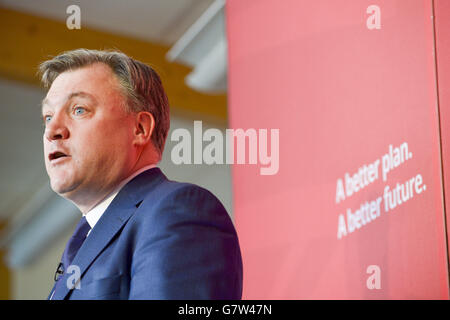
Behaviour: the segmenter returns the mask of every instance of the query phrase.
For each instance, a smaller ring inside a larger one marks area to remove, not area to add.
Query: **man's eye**
[[[49,115],[47,115],[43,117],[44,121],[45,124],[49,122],[51,120],[51,116]]]
[[[80,106],[76,106],[74,109],[74,113],[77,115],[81,115],[85,113],[86,109],[85,108]]]

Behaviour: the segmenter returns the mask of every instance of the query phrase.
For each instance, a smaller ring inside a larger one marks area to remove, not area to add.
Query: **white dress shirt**
[[[142,168],[135,172],[127,178],[122,181],[118,186],[97,205],[84,215],[86,219],[92,230],[96,224],[108,207],[113,200],[117,195],[123,186],[125,186],[128,182],[141,173],[152,168],[156,166],[155,164],[151,164]],[[88,234],[89,236],[90,230]]]

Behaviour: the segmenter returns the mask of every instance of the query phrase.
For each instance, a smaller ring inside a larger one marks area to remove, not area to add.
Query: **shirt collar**
[[[91,231],[95,225],[119,192],[123,186],[125,186],[128,182],[141,173],[152,168],[156,167],[155,163],[141,168],[125,179],[108,195],[98,204],[83,216],[85,216],[87,221],[91,228]]]

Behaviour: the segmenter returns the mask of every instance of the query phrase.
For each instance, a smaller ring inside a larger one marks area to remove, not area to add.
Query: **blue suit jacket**
[[[80,267],[80,288],[71,288],[65,285],[54,293],[52,299],[223,299],[240,299],[242,292],[242,260],[237,235],[228,214],[217,198],[207,190],[195,185],[171,181],[166,178],[159,168],[153,168],[140,174],[123,187],[92,230],[73,260],[72,265]],[[73,278],[76,272],[63,274],[59,281],[74,283],[69,277]]]

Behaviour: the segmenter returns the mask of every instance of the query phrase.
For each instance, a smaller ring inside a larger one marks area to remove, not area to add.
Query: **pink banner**
[[[259,140],[258,151],[267,143],[269,151],[278,152],[278,170],[265,174],[249,161],[233,165],[234,212],[244,260],[244,299],[449,299],[449,290],[437,87],[432,0],[418,0],[357,0],[337,1],[265,0],[251,1],[229,0],[227,4],[227,27],[229,47],[229,112],[231,129],[278,132],[279,142],[274,136]]]

